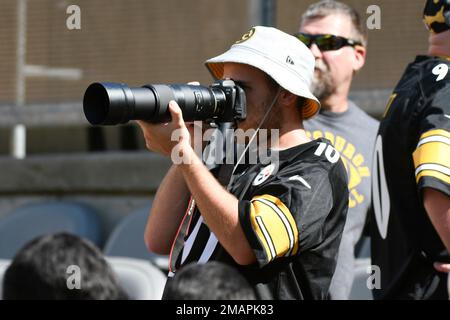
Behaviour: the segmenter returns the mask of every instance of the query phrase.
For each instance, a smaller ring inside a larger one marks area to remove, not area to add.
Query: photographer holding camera
[[[158,105],[152,114],[164,115],[158,118],[135,117],[143,132],[148,149],[170,157],[174,151],[184,159],[181,163],[172,157],[174,163],[161,183],[154,200],[145,233],[145,242],[152,252],[171,255],[169,282],[183,266],[193,262],[219,261],[235,266],[256,290],[261,299],[326,299],[331,279],[335,269],[338,250],[346,217],[348,201],[347,177],[339,153],[323,138],[311,141],[306,136],[301,122],[317,113],[320,105],[309,89],[314,70],[314,57],[306,46],[294,37],[274,28],[257,26],[251,29],[224,54],[206,61],[206,65],[215,79],[225,79],[217,87],[148,85],[140,89],[122,88],[115,92],[133,105],[133,113],[142,106],[143,95]],[[270,163],[244,163],[240,160],[230,166],[226,164],[219,166],[218,171],[208,170],[193,148],[192,126],[184,121],[213,119],[221,107],[220,113],[229,115],[218,117],[235,123],[235,129],[254,130],[251,142],[258,131],[278,129],[280,139],[270,139],[269,144],[257,143],[260,148],[270,147],[279,156]],[[112,102],[106,111],[113,112],[114,107]],[[171,95],[168,111],[164,110]],[[211,111],[211,116],[199,115]],[[171,140],[175,132],[178,141]],[[126,119],[124,113],[117,118]],[[216,178],[225,175],[227,179]]]

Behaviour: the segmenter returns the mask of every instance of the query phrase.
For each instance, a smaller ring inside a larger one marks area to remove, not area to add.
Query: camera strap
[[[234,181],[234,173],[237,168],[246,154],[254,139],[257,135],[261,127],[265,122],[272,109],[276,102],[281,92],[281,88],[279,85],[277,92],[272,101],[270,106],[264,115],[262,119],[254,133],[250,139],[244,150],[235,164],[231,173],[231,177],[227,187],[227,190],[229,190],[231,186]]]

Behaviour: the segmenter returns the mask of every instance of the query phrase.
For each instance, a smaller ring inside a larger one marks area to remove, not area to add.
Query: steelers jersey
[[[335,268],[339,245],[346,217],[348,202],[347,176],[339,154],[327,140],[320,139],[280,151],[275,160],[268,163],[242,164],[236,168],[227,189],[239,199],[238,212],[239,220],[244,233],[255,254],[257,262],[247,266],[238,265],[220,244],[203,219],[192,198],[187,207],[186,213],[172,247],[170,258],[170,267],[169,280],[180,268],[189,263],[204,263],[211,260],[218,260],[235,266],[255,288],[260,298],[269,299],[326,299],[331,279]]]
[[[374,152],[372,191],[373,207],[370,226],[372,241],[372,264],[379,267],[380,284],[374,291],[375,298],[398,299],[421,299],[448,298],[446,291],[446,274],[439,273],[433,269],[433,261],[450,261],[448,253],[434,228],[423,206],[422,192],[425,187],[436,189],[450,197],[450,60],[442,58],[425,56],[419,56],[407,68],[392,94],[381,121]]]

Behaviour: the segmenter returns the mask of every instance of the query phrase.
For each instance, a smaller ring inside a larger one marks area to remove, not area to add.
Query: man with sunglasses
[[[379,122],[369,116],[348,99],[349,92],[353,77],[363,66],[365,62],[367,38],[365,27],[358,14],[353,8],[340,2],[325,0],[310,5],[302,16],[299,31],[295,36],[311,49],[316,61],[315,72],[312,85],[313,92],[320,101],[322,106],[320,113],[313,118],[305,122],[305,128],[313,139],[324,137],[331,141],[342,156],[349,179],[349,210],[339,253],[338,264],[330,288],[330,299],[348,299],[353,282],[354,264],[354,248],[361,236],[370,204],[370,188],[372,151]]]

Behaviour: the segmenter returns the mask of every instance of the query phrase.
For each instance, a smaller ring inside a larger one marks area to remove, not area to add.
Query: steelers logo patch
[[[251,38],[254,34],[256,30],[255,29],[254,27],[251,29],[241,37],[241,39],[235,42],[236,44],[244,42]]]
[[[276,168],[275,164],[270,164],[262,169],[258,175],[257,175],[252,184],[253,186],[257,186],[261,184],[269,178],[274,172]]]

